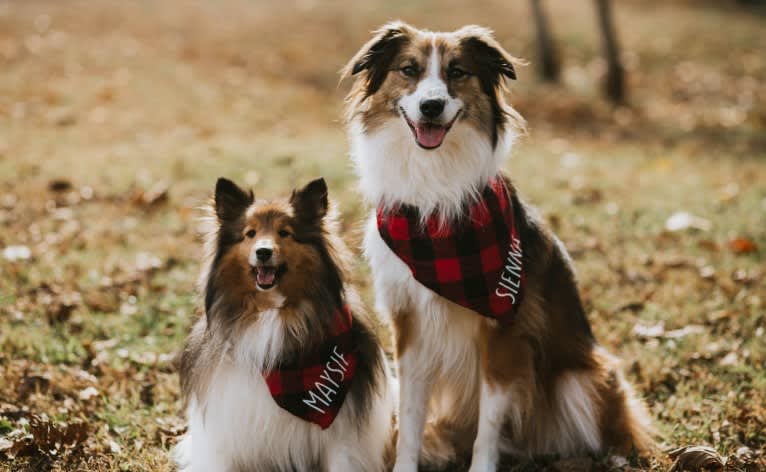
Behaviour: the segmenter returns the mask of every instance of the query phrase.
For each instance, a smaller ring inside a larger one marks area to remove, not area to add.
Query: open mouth
[[[253,270],[256,280],[257,287],[262,290],[268,290],[276,286],[279,279],[287,270],[286,265],[283,264],[279,266],[256,265]]]
[[[457,112],[452,120],[445,125],[428,121],[423,121],[416,123],[410,120],[403,108],[400,107],[400,111],[405,120],[412,131],[418,145],[422,148],[430,150],[438,148],[442,143],[448,132],[462,111],[462,109]]]

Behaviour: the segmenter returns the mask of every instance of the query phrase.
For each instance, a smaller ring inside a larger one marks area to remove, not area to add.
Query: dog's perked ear
[[[457,33],[462,37],[461,43],[467,53],[466,55],[473,63],[476,73],[479,78],[486,93],[493,93],[503,77],[515,80],[516,76],[514,63],[523,63],[507,52],[493,37],[490,29],[474,25],[462,27]]]
[[[294,209],[296,218],[300,221],[306,224],[317,224],[327,214],[328,206],[328,191],[326,183],[322,177],[312,181],[302,188],[293,191],[290,199],[290,203]]]
[[[374,37],[361,48],[341,71],[341,77],[343,78],[365,72],[365,97],[369,97],[378,90],[384,81],[389,71],[391,63],[407,40],[412,27],[400,21],[396,21],[387,24],[374,32]]]
[[[230,222],[238,219],[254,201],[254,196],[252,191],[245,191],[230,180],[220,177],[217,181],[215,191],[215,212],[220,222]]]

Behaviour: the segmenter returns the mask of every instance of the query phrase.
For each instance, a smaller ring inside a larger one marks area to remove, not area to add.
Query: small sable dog
[[[515,79],[514,60],[483,27],[468,26],[451,33],[427,32],[396,21],[381,28],[347,65],[343,74],[358,76],[347,100],[352,154],[364,196],[375,206],[366,231],[365,250],[372,269],[379,307],[393,319],[400,385],[399,426],[395,472],[415,471],[419,462],[433,466],[471,457],[471,471],[495,471],[501,453],[523,456],[542,454],[570,455],[611,450],[621,453],[651,448],[652,436],[648,415],[617,368],[617,361],[597,346],[585,315],[570,259],[563,245],[519,197],[511,181],[499,172],[523,119],[503,101],[504,78]],[[420,450],[425,429],[425,438],[442,437],[442,451]]]
[[[218,179],[210,221],[214,224],[207,241],[208,259],[201,276],[205,313],[195,324],[180,359],[181,384],[189,423],[188,432],[176,447],[175,458],[182,471],[384,471],[384,452],[392,447],[395,400],[384,355],[354,291],[345,283],[347,250],[338,235],[334,216],[328,214],[327,186],[322,178],[293,193],[289,200],[262,201],[226,179]]]

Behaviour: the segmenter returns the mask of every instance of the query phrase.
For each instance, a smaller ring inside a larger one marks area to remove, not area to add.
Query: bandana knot
[[[295,416],[318,425],[324,430],[330,426],[340,411],[354,376],[358,360],[351,330],[352,326],[352,315],[349,307],[345,305],[336,311],[335,318],[328,337],[319,349],[297,361],[281,363],[277,368],[263,374],[272,397],[279,406]]]
[[[523,297],[525,279],[522,267],[522,247],[515,221],[510,192],[502,177],[496,175],[484,188],[480,199],[470,205],[465,217],[457,221],[444,223],[437,213],[423,219],[414,206],[401,205],[388,209],[381,205],[377,211],[377,224],[380,235],[387,245],[408,267],[416,280],[431,290],[453,302],[501,322],[510,322]]]

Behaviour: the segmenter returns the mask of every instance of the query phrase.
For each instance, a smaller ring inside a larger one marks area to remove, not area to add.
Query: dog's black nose
[[[272,249],[266,248],[258,248],[260,249],[256,249],[256,256],[259,261],[263,262],[268,261],[271,257],[273,253]]]
[[[425,117],[433,119],[438,117],[443,111],[445,106],[445,100],[441,99],[427,99],[420,102],[420,111]]]

